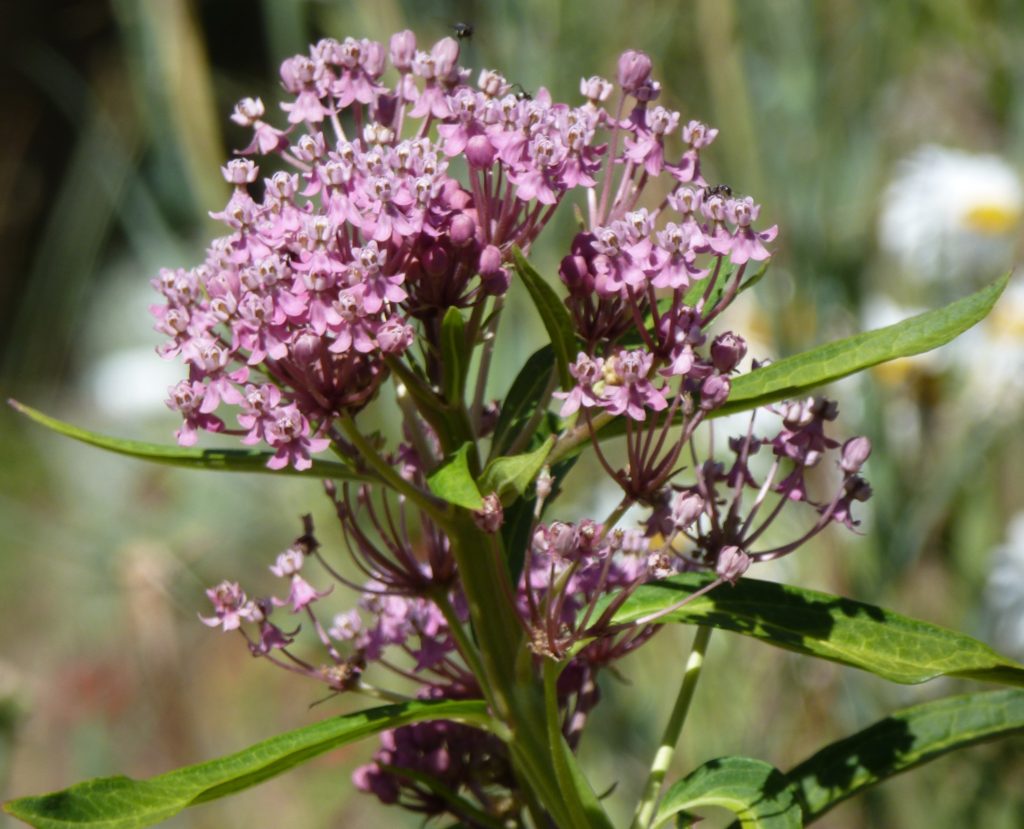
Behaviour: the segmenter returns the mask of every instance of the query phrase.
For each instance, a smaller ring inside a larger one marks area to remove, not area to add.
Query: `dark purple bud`
[[[450,267],[450,258],[446,250],[441,245],[433,245],[425,251],[421,258],[423,267],[427,274],[433,277],[439,277],[447,273]]]
[[[853,474],[859,471],[870,455],[872,447],[869,439],[863,436],[859,436],[850,439],[843,445],[840,466],[842,470],[848,474]]]
[[[479,510],[473,512],[473,518],[478,528],[487,533],[492,534],[497,532],[503,524],[504,518],[502,505],[497,493],[492,492],[483,498],[483,507]]]
[[[475,169],[486,169],[491,167],[494,161],[496,155],[496,151],[489,138],[484,135],[477,135],[469,139],[466,146],[465,151],[466,158],[470,166]]]
[[[733,584],[750,568],[751,558],[739,547],[730,545],[720,549],[716,562],[715,568],[717,575]]]
[[[747,346],[743,338],[731,332],[726,332],[715,338],[711,346],[711,353],[712,361],[717,369],[724,374],[731,373],[736,367],[746,354]]]
[[[731,388],[730,379],[721,375],[711,375],[704,380],[701,387],[701,393],[700,408],[706,411],[710,411],[723,405],[728,398]]]
[[[449,230],[449,238],[456,247],[463,247],[472,241],[475,237],[477,226],[472,216],[464,212],[455,215],[451,220]]]
[[[633,50],[628,50],[621,55],[618,62],[618,82],[626,92],[632,92],[644,85],[649,79],[652,67],[651,59],[645,53]]]
[[[393,35],[390,40],[390,54],[391,62],[398,71],[404,73],[410,71],[412,63],[416,50],[416,41],[414,33],[408,29]]]

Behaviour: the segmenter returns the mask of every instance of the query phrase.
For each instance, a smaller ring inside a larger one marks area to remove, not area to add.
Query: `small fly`
[[[730,186],[726,184],[716,184],[718,185],[708,186],[704,188],[703,193],[705,199],[709,198],[712,196],[722,196],[728,198],[732,197],[732,190]]]
[[[456,22],[449,27],[454,30],[456,38],[461,41],[470,39],[474,33],[474,27],[472,24],[461,22]]]

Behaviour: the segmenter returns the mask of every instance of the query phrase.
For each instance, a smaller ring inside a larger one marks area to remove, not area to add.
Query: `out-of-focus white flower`
[[[983,279],[1009,267],[1024,207],[1024,194],[1018,174],[1006,161],[996,155],[978,155],[926,144],[901,163],[896,175],[886,189],[880,213],[879,242],[884,251],[898,261],[908,276],[916,276],[927,281],[951,281],[966,278]]]
[[[1017,514],[1010,523],[1007,543],[997,547],[993,553],[985,595],[986,611],[990,618],[996,645],[1005,651],[1016,654],[1024,654],[1024,512]]]

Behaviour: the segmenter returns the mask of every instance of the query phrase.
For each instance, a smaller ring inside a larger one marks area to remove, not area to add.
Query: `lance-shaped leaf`
[[[373,480],[345,464],[314,459],[309,469],[298,470],[291,466],[273,470],[266,465],[273,453],[258,450],[185,447],[163,445],[111,437],[92,432],[54,418],[14,400],[8,400],[11,406],[34,421],[58,433],[87,444],[112,452],[160,464],[187,468],[234,472],[268,473],[280,475],[297,475],[322,479]]]
[[[515,455],[496,458],[487,464],[479,480],[479,491],[486,493],[497,492],[502,502],[506,504],[525,493],[527,489],[537,476],[546,459],[554,440],[554,436],[550,436],[542,444],[532,451]]]
[[[551,345],[545,345],[529,358],[513,382],[508,393],[503,399],[499,416],[492,442],[492,455],[503,454],[519,435],[520,430],[530,421],[536,407],[540,405],[547,389],[555,363],[553,351]]]
[[[983,319],[989,312],[1005,288],[1010,275],[1006,275],[977,292],[941,308],[929,311],[892,325],[829,343],[779,361],[736,378],[728,402],[714,413],[720,415],[748,410],[767,403],[803,395],[820,386],[885,362],[926,352],[947,343]]]
[[[4,804],[6,812],[40,829],[134,829],[155,824],[176,814],[189,806],[219,798],[253,786],[337,747],[387,729],[422,720],[452,720],[489,728],[490,721],[484,701],[463,701],[414,702],[386,706],[334,718],[269,739],[240,752],[212,761],[179,769],[147,780],[135,780],[122,776],[95,779],[52,794],[17,799]]]
[[[480,510],[483,506],[483,500],[469,467],[469,454],[473,445],[467,441],[448,460],[428,477],[427,484],[432,493],[450,503],[472,510]]]
[[[557,294],[538,272],[530,264],[518,249],[514,247],[513,254],[514,264],[518,275],[526,287],[539,314],[550,339],[556,362],[562,387],[568,389],[572,387],[573,381],[568,369],[568,364],[574,360],[577,354],[577,346],[572,319],[564,304]]]
[[[657,620],[704,624],[754,637],[772,645],[868,671],[893,682],[915,684],[945,675],[1024,686],[1024,667],[967,635],[847,598],[744,577],[734,586],[725,584],[676,608],[679,601],[714,580],[707,574],[688,573],[640,586],[615,614],[614,623],[628,623],[647,619],[669,610]]]
[[[898,711],[860,732],[826,747],[790,771],[785,777],[804,811],[806,823],[815,820],[839,803],[866,788],[896,774],[927,762],[951,751],[985,741],[1024,733],[1024,690],[1008,689],[949,697]]]
[[[767,403],[806,396],[821,386],[882,363],[926,352],[947,343],[983,319],[992,308],[1007,284],[1008,274],[975,293],[941,308],[930,311],[889,326],[838,340],[786,358],[733,379],[731,393],[725,404],[709,414],[714,417],[750,410]],[[625,434],[625,418],[617,417],[599,430],[603,439]]]
[[[801,811],[794,794],[782,773],[766,762],[745,757],[726,757],[707,762],[668,789],[655,817],[654,826],[658,827],[684,810],[706,806],[715,806],[727,809],[737,815],[740,825],[746,829],[800,829],[803,825]]]

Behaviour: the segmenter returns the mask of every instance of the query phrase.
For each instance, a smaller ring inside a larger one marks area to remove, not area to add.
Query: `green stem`
[[[359,431],[351,415],[346,413],[341,417],[341,426],[362,457],[384,482],[396,491],[406,496],[429,515],[437,523],[442,527],[447,525],[449,518],[429,494],[424,492],[401,477],[378,453]]]
[[[578,446],[589,441],[591,437],[591,429],[585,424],[577,424],[574,428],[560,436],[554,445],[546,460],[547,464],[552,465],[567,455]],[[604,411],[590,418],[594,434],[598,432],[616,417]]]
[[[461,818],[470,820],[480,826],[492,829],[503,829],[504,824],[496,818],[488,814],[428,774],[409,768],[384,764],[380,764],[380,768],[395,775],[404,777],[418,783],[446,801],[452,812]]]
[[[676,748],[701,671],[712,628],[699,626],[690,652],[679,693],[655,755],[641,799],[637,807],[631,829],[647,829],[653,819],[660,795],[661,788],[674,756]]]

